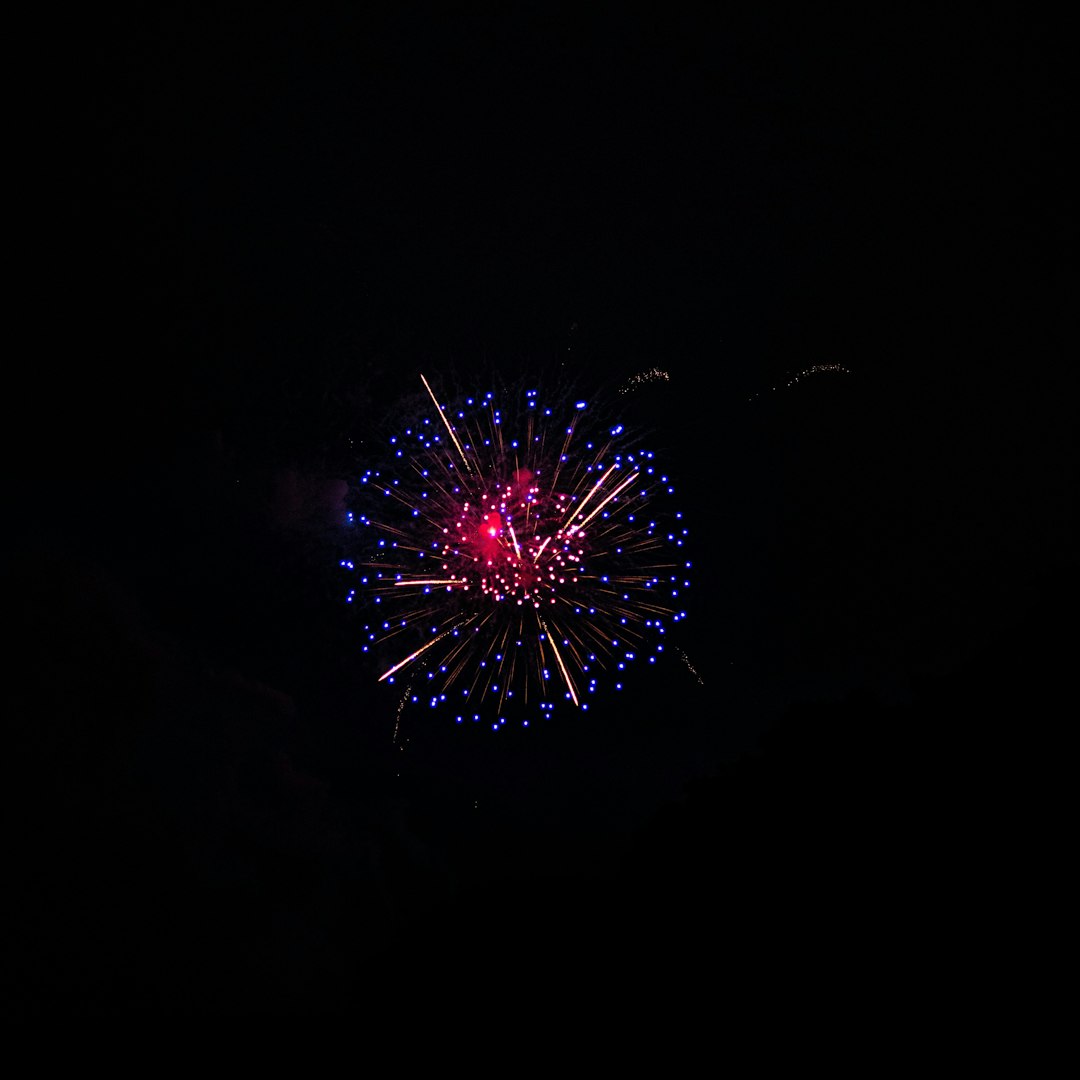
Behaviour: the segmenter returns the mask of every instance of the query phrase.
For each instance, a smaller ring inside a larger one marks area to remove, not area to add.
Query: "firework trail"
[[[363,472],[349,517],[356,531],[357,555],[340,563],[349,576],[348,599],[365,609],[362,648],[380,660],[380,683],[408,676],[410,702],[449,708],[457,721],[489,721],[494,728],[550,716],[557,704],[583,709],[603,685],[620,689],[627,666],[636,659],[656,664],[670,626],[685,618],[682,596],[690,584],[686,526],[673,504],[674,487],[653,456],[620,424],[602,424],[588,402],[560,397],[548,406],[537,388],[465,398],[452,407],[440,402],[427,379],[420,376],[431,406],[401,433],[389,439],[389,462]]]

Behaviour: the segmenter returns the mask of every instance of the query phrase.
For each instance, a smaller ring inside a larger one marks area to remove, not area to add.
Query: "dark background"
[[[9,354],[7,457],[12,516],[5,543],[15,807],[16,1001],[30,1012],[354,1012],[587,993],[653,998],[659,986],[733,997],[780,971],[786,984],[841,971],[853,986],[889,985],[912,969],[990,974],[1021,949],[1006,933],[983,945],[1018,879],[1032,900],[1051,895],[1075,615],[1073,206],[1067,174],[1066,35],[1021,7],[991,6],[971,17],[662,6],[642,14],[603,4],[493,11],[375,4],[311,14],[300,8],[65,15],[31,35],[15,220],[24,236],[15,306],[30,331]],[[334,573],[350,489],[384,421],[419,390],[418,373],[463,385],[522,374],[583,385],[652,429],[679,484],[696,562],[693,599],[678,662],[584,715],[497,737],[406,711],[395,738],[396,698],[377,692]],[[618,396],[633,374],[656,367],[670,377]]]

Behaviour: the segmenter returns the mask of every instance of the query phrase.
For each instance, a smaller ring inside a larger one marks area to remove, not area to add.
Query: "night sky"
[[[826,970],[864,988],[990,970],[983,940],[1007,880],[1051,893],[1065,718],[1075,664],[1074,201],[1066,172],[1065,36],[1055,23],[1005,5],[968,17],[658,6],[649,15],[606,4],[472,10],[366,3],[313,14],[301,8],[65,16],[34,36],[16,225],[31,235],[19,273],[30,332],[9,355],[8,716],[14,718],[16,1003],[26,1014],[331,1012],[369,1018],[596,995],[654,1001],[660,987],[715,1005],[767,980],[809,985]],[[674,663],[634,672],[626,690],[523,731],[483,731],[398,702],[365,656],[338,569],[356,482],[388,428],[423,396],[420,377],[477,392],[522,377],[605,403],[648,432],[677,484],[695,570]]]

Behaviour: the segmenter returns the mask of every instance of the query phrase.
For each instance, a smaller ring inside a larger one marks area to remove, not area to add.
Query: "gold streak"
[[[574,689],[573,683],[555,643],[554,639],[543,620],[540,618],[540,624],[546,635],[568,688],[572,700],[575,706],[579,706],[579,701]]]
[[[423,374],[421,373],[420,377],[435,406],[440,417],[445,425],[467,471],[472,471],[463,449],[452,427],[449,423],[431,388]]]
[[[442,639],[452,633],[457,629],[462,629],[475,620],[476,616],[471,616],[461,623],[459,627],[449,627],[422,647],[418,649],[388,670],[383,675],[379,677],[378,681],[382,681],[387,678],[418,657]]]
[[[596,483],[585,496],[580,505],[575,508],[575,515],[581,513],[592,497],[602,486],[610,474],[618,466],[612,465],[607,470],[603,476]]]
[[[382,681],[418,657],[424,652],[435,644],[450,631],[446,631],[411,654],[380,676],[378,681]]]
[[[602,509],[624,489],[630,484],[636,481],[640,474],[638,473],[633,473],[610,493],[584,520],[570,527],[568,531],[568,536],[587,525]]]

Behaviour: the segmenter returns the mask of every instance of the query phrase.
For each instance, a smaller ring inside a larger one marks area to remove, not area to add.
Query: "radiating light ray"
[[[516,558],[519,560],[521,559],[521,551],[515,534],[512,525],[508,523],[507,527],[513,546]]]
[[[397,664],[380,676],[378,681],[382,682],[394,674],[399,670],[415,660],[429,649],[435,645],[444,637],[452,631],[447,630],[420,648],[416,650]]]
[[[576,693],[574,683],[557,647],[555,641],[543,620],[541,619],[540,624],[544,632],[545,637],[555,657],[567,687],[568,692],[574,705],[578,706],[580,703]]]
[[[570,527],[567,535],[571,535],[587,526],[606,505],[615,499],[622,490],[637,480],[639,474],[635,473],[619,484],[617,488],[605,497],[605,499],[591,512],[589,516],[582,521]]]
[[[462,579],[452,578],[447,579],[424,579],[398,580],[393,583],[394,587],[409,586],[444,586],[467,585]]]
[[[442,408],[439,404],[430,386],[425,377],[421,373],[420,377],[424,386],[436,407],[437,413],[442,420],[450,436],[458,450],[458,452],[466,469],[471,469],[469,462],[453,428],[446,419]]]

